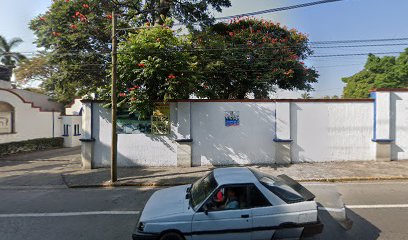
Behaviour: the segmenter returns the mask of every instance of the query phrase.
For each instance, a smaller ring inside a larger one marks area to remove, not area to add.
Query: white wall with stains
[[[280,163],[282,156],[287,156],[290,163],[342,161],[368,161],[379,160],[379,153],[389,155],[391,160],[408,160],[408,91],[389,92],[385,94],[378,94],[376,99],[346,100],[348,99],[332,100],[314,99],[308,100],[288,99],[259,101],[252,100],[234,101],[188,100],[171,103],[171,134],[164,136],[158,136],[150,134],[118,134],[118,166],[177,166],[178,139],[191,141],[191,166],[209,165],[268,164]],[[93,163],[95,167],[106,167],[110,165],[110,150],[111,138],[110,111],[95,103],[93,114],[93,138],[95,138]],[[225,114],[228,110],[239,113],[239,126],[225,126]],[[384,144],[390,144],[390,150],[383,149]]]
[[[292,162],[314,162],[337,161],[343,161],[348,160],[352,161],[369,160],[375,160],[375,149],[376,143],[372,141],[373,133],[373,103],[343,102],[293,102],[291,105],[291,137],[293,141],[291,148],[291,156]]]

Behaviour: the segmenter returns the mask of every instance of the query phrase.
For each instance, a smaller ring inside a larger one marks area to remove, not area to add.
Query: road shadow
[[[381,230],[371,223],[353,211],[346,208],[346,213],[349,219],[353,222],[353,227],[349,230],[344,229],[328,212],[319,210],[319,215],[321,222],[325,225],[322,233],[313,237],[303,238],[301,239],[308,240],[370,240],[374,240],[379,238]]]

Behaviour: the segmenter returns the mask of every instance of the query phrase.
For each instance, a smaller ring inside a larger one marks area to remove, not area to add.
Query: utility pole
[[[111,115],[112,129],[111,156],[111,182],[113,183],[117,181],[117,125],[116,121],[117,105],[117,91],[116,87],[117,79],[117,46],[116,29],[116,25],[117,19],[114,11],[112,11],[112,71],[111,94],[111,98],[112,108],[111,106],[112,114]]]

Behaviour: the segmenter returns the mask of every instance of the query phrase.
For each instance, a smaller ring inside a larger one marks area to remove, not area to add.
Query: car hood
[[[154,193],[150,198],[146,204],[144,208],[141,216],[139,221],[146,221],[159,218],[165,217],[171,215],[180,214],[191,210],[189,207],[189,201],[186,197],[186,189],[191,185],[181,185],[183,186],[172,187],[160,190]]]

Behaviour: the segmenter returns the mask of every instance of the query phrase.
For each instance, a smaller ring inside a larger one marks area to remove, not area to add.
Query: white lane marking
[[[321,186],[340,185],[383,185],[400,184],[404,184],[402,185],[408,184],[408,181],[404,181],[388,180],[380,180],[382,181],[376,180],[378,181],[374,181],[368,182],[369,181],[363,182],[365,181],[353,182],[331,182],[333,183],[325,182],[301,182],[302,185],[306,186],[310,185],[311,186]]]
[[[25,213],[5,214],[0,214],[0,218],[5,218],[24,217],[59,217],[76,216],[97,215],[136,215],[140,213],[140,211],[91,211],[89,212],[69,212],[49,213]]]
[[[322,210],[330,212],[345,212],[346,209],[344,207],[342,208],[338,208],[322,207],[318,207],[318,210]]]
[[[346,205],[347,208],[354,209],[363,209],[380,208],[408,208],[408,204],[379,204],[375,205]]]

